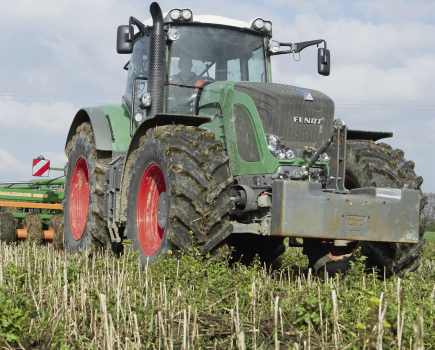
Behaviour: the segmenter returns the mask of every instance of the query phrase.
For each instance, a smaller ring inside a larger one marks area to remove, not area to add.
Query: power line
[[[399,100],[393,101],[395,100],[390,101],[372,100],[335,100],[333,101],[348,102],[386,102],[388,103],[392,102],[405,103],[430,102],[435,102],[432,100]]]
[[[399,105],[377,104],[340,104],[338,105],[349,106],[386,106],[403,107],[424,107],[435,106],[435,104],[423,105]]]
[[[113,97],[91,97],[75,96],[67,97],[67,98],[74,99],[113,99]],[[0,94],[0,96],[7,97],[21,97],[21,96],[15,95],[6,95]],[[44,96],[35,96],[29,95],[27,96],[23,96],[24,97],[31,97],[44,98]],[[46,98],[65,98],[64,96],[60,97],[47,96]]]
[[[102,94],[91,93],[75,92],[49,92],[27,91],[20,91],[16,90],[12,91],[6,90],[0,90],[0,93],[9,93],[32,94],[46,94],[77,95],[82,95],[105,96],[119,96],[119,94],[112,94],[108,93]],[[372,103],[370,102],[379,103],[413,103],[430,102],[434,102],[434,100],[390,100],[386,101],[382,100],[351,100],[353,99],[345,100],[339,100],[337,99],[333,101],[340,102],[362,102],[366,103],[367,102]],[[9,96],[9,94],[1,96]],[[10,96],[15,96],[14,94]]]
[[[96,95],[96,96],[100,95],[104,96],[109,95],[118,96],[118,94],[104,94],[86,93],[82,93],[76,92],[78,93],[54,92],[41,92],[35,91],[31,92],[23,91],[16,91],[0,90],[0,93],[21,93],[26,94],[31,93],[31,94],[35,93],[40,94],[56,94],[83,95]]]
[[[412,109],[404,108],[400,109],[384,108],[352,108],[338,107],[335,109],[341,109],[360,110],[375,110],[394,111],[405,111],[403,110],[412,111],[435,111],[435,109]]]

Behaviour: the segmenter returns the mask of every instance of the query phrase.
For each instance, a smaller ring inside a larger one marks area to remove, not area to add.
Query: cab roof
[[[198,15],[192,14],[192,20],[188,22],[181,22],[184,23],[200,23],[205,24],[220,25],[232,27],[248,29],[252,29],[252,25],[254,21],[261,17],[257,17],[251,20],[246,22],[242,21],[214,15]],[[164,22],[165,24],[169,23],[176,24],[178,23],[173,21],[168,16],[170,12],[175,9],[171,9],[170,11],[163,13]],[[149,18],[142,22],[147,26],[152,26],[153,22],[152,18]],[[261,18],[265,21],[269,22],[271,21]]]

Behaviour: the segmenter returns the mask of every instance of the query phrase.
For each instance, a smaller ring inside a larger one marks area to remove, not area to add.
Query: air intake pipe
[[[153,29],[150,34],[149,54],[148,65],[148,91],[151,95],[152,101],[151,107],[146,114],[149,119],[159,113],[163,113],[164,101],[165,66],[165,56],[166,42],[163,17],[161,9],[157,2],[153,2],[150,6],[150,11],[153,21]]]

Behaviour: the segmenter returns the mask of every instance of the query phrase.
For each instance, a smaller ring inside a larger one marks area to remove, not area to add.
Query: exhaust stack
[[[166,35],[164,31],[164,23],[161,8],[155,1],[150,6],[150,11],[153,21],[153,29],[150,35],[149,57],[148,64],[148,91],[151,95],[153,102],[147,113],[147,118],[150,118],[159,113],[163,113],[164,102],[165,62]]]

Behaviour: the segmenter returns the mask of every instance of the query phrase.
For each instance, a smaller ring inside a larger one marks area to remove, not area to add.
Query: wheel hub
[[[167,197],[166,192],[162,192],[160,195],[158,202],[157,209],[157,214],[158,226],[163,229],[164,229],[166,225],[167,211]]]

